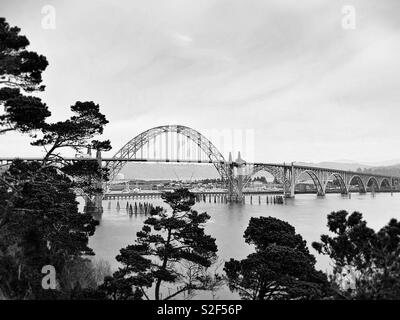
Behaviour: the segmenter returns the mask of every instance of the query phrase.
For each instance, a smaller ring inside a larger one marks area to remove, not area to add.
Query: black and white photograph
[[[261,313],[273,302],[302,305],[315,301],[400,300],[400,0],[373,0],[129,0],[0,0],[0,301],[0,307],[9,300],[47,301],[98,301],[109,306],[128,300],[124,305],[148,308],[151,319],[242,317],[254,304]]]

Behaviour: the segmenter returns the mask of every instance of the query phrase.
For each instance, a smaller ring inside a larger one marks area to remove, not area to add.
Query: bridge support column
[[[227,200],[230,202],[234,200],[236,196],[235,191],[235,182],[236,184],[235,176],[233,170],[234,166],[233,165],[232,157],[232,153],[229,152],[229,160],[227,164],[227,169],[228,173],[227,180],[228,195]]]
[[[233,154],[229,153],[229,160],[227,165],[228,177],[227,176],[228,182],[228,186],[227,184],[228,191],[228,195],[227,200],[230,202],[235,201],[236,197],[235,188],[235,183],[237,182],[234,175],[234,167],[232,159],[232,155]]]
[[[296,179],[294,166],[293,162],[292,162],[290,174],[291,187],[290,190],[290,197],[293,198],[295,197],[295,189]]]
[[[229,174],[228,179],[228,202],[238,202],[242,203],[244,198],[243,191],[245,174],[244,169],[246,165],[245,161],[242,160],[239,151],[237,160],[233,164],[231,153],[229,155],[228,169]],[[234,168],[235,166],[237,170],[235,175]]]
[[[291,167],[285,166],[283,172],[283,196],[286,198],[292,198],[294,197],[295,185],[295,173],[293,163],[292,163]]]
[[[92,214],[95,217],[100,217],[103,212],[102,202],[103,198],[103,193],[99,193],[101,194],[96,194],[92,199],[87,196],[85,196],[85,203],[84,212]],[[96,158],[96,159],[99,165],[100,169],[102,168],[102,160],[101,151],[97,149]],[[102,182],[100,178],[99,180],[95,182],[96,186],[96,188],[102,189]]]
[[[244,199],[243,192],[243,188],[244,178],[245,173],[244,171],[245,163],[246,162],[241,159],[240,151],[238,154],[238,158],[236,159],[237,169],[237,201],[239,202],[243,202],[243,197]]]
[[[84,213],[89,213],[96,217],[96,216],[100,216],[103,212],[102,201],[102,196],[96,195],[93,200],[86,196],[85,199]]]

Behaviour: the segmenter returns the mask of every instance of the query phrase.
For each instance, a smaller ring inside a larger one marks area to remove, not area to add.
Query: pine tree
[[[163,193],[162,198],[170,206],[171,212],[158,207],[151,211],[151,216],[144,223],[142,230],[137,233],[136,243],[120,250],[120,254],[116,258],[123,266],[111,277],[106,279],[102,288],[107,291],[110,298],[116,297],[133,298],[144,298],[151,299],[150,289],[154,289],[154,300],[169,299],[182,293],[190,293],[194,290],[206,290],[208,280],[205,271],[215,261],[217,249],[214,238],[205,234],[203,225],[210,217],[205,213],[199,213],[191,208],[195,202],[195,195],[186,189],[180,189],[173,192]],[[174,286],[174,291],[163,295],[160,288],[164,282]],[[128,296],[126,289],[127,282],[131,288]]]

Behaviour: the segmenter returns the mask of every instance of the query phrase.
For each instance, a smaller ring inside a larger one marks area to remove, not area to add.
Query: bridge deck
[[[227,162],[221,161],[201,160],[179,159],[155,159],[133,158],[103,158],[100,160],[104,163],[117,162],[126,162],[149,163],[176,163],[199,164],[224,164]],[[298,165],[294,164],[293,166],[295,169],[308,170],[319,170],[329,172],[352,174],[362,176],[370,176],[384,178],[389,178],[400,179],[400,176],[394,176],[363,172],[351,171],[331,168],[312,166]],[[285,168],[291,168],[293,164],[279,163],[269,163],[256,162],[252,163],[246,163],[246,165],[253,166],[267,166]],[[26,161],[41,161],[44,159],[37,157],[28,157],[20,158],[4,157],[0,159],[0,164],[5,163],[12,162],[13,160],[20,159]],[[96,158],[84,157],[80,158],[66,157],[64,161],[77,161],[81,160],[86,161],[96,161]],[[236,164],[235,162],[232,162],[232,166]]]

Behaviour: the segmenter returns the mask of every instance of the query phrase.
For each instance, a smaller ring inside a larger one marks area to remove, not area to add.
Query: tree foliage
[[[43,136],[39,139],[36,140],[31,144],[35,146],[49,147],[45,159],[46,161],[57,150],[64,148],[71,148],[77,151],[88,146],[103,150],[109,150],[111,147],[109,141],[102,141],[94,140],[89,143],[87,142],[92,139],[97,135],[102,135],[104,126],[109,122],[106,118],[100,111],[99,105],[91,101],[89,102],[82,102],[78,101],[71,107],[71,111],[75,114],[67,120],[49,124],[45,124],[42,129]]]
[[[168,212],[159,207],[151,212],[151,216],[145,221],[141,231],[137,233],[136,243],[120,250],[120,254],[115,258],[124,266],[115,273],[112,278],[106,279],[104,288],[112,298],[135,299],[145,297],[151,299],[150,288],[154,288],[154,296],[155,300],[169,299],[181,293],[199,289],[205,289],[205,282],[210,280],[205,277],[204,269],[210,267],[216,257],[217,247],[215,243],[215,239],[205,233],[202,225],[211,217],[205,213],[199,213],[191,208],[195,202],[195,196],[186,189],[181,189],[165,193],[161,197],[171,207],[172,211]],[[163,296],[160,289],[163,282],[175,286],[174,292]]]
[[[93,255],[92,249],[88,247],[88,239],[94,233],[97,223],[90,214],[79,213],[76,198],[76,189],[82,190],[84,194],[90,196],[101,191],[98,183],[92,183],[106,178],[106,173],[96,161],[82,160],[67,164],[61,153],[62,148],[68,147],[80,152],[85,147],[90,146],[100,150],[110,150],[110,142],[94,140],[95,136],[103,133],[103,128],[109,122],[94,102],[76,102],[71,108],[73,115],[67,120],[54,123],[47,122],[50,112],[45,104],[37,97],[28,96],[29,91],[43,91],[42,74],[48,64],[46,58],[25,48],[30,44],[26,37],[20,35],[20,28],[10,27],[4,18],[0,18],[0,103],[4,108],[4,113],[0,114],[0,133],[14,130],[29,134],[35,139],[32,144],[45,148],[46,154],[41,161],[24,162],[16,159],[4,174],[0,174],[0,296],[17,299],[52,298],[63,296],[67,288],[60,282],[56,292],[45,291],[41,286],[42,275],[41,270],[44,265],[54,265],[58,274],[77,261],[84,255]],[[74,294],[78,297],[79,286],[74,289]],[[89,296],[89,292],[85,291],[84,295]]]
[[[41,85],[42,79],[42,73],[46,68],[48,63],[45,57],[36,53],[26,49],[29,44],[28,39],[24,36],[20,35],[20,29],[17,27],[10,27],[4,18],[0,18],[0,103],[4,108],[4,113],[0,115],[0,133],[15,130],[23,132],[27,132],[41,128],[44,123],[46,118],[50,116],[50,112],[47,107],[38,97],[24,95],[33,91],[43,91],[45,86]]]
[[[388,224],[377,232],[368,227],[360,212],[350,214],[346,211],[339,211],[328,214],[328,229],[335,236],[321,235],[321,242],[313,242],[313,246],[318,252],[329,256],[334,263],[333,275],[331,280],[333,286],[337,288],[345,298],[364,299],[397,299],[400,295],[400,223],[395,219],[391,219]],[[342,281],[351,281],[350,285]]]
[[[225,263],[225,270],[231,290],[238,291],[242,299],[255,300],[298,299],[315,299],[325,297],[327,290],[327,280],[323,273],[315,270],[315,258],[310,254],[305,242],[300,235],[295,233],[295,228],[288,223],[272,217],[261,217],[259,218],[251,218],[249,225],[245,231],[244,236],[246,242],[255,245],[255,252],[240,261],[233,259]]]
[[[306,245],[306,241],[302,239],[301,235],[295,233],[295,228],[286,222],[272,217],[260,217],[258,218],[251,218],[248,226],[244,234],[244,238],[246,243],[255,245],[257,250],[261,251],[274,244],[290,247],[300,251],[306,255],[311,260],[315,262],[315,258],[310,254]]]
[[[59,272],[64,267],[64,263],[76,257],[83,255],[93,255],[93,251],[88,246],[88,238],[94,234],[96,222],[90,214],[83,214],[78,211],[76,196],[71,186],[71,181],[64,175],[51,167],[42,167],[39,162],[26,163],[16,160],[2,178],[14,185],[18,184],[19,192],[11,191],[5,189],[1,190],[7,200],[12,202],[11,214],[6,217],[3,216],[5,201],[0,206],[0,215],[6,219],[1,228],[0,240],[1,261],[5,260],[9,261],[8,272],[0,272],[2,291],[12,298],[36,297],[41,291],[41,268],[45,265],[53,265]]]
[[[43,90],[44,86],[40,86],[42,79],[42,73],[46,68],[48,64],[47,59],[43,56],[31,51],[26,50],[26,47],[30,44],[26,37],[19,34],[21,30],[17,27],[10,27],[4,18],[0,18],[0,67],[1,83],[7,83],[13,86],[21,87],[25,90],[29,91],[38,90]]]

